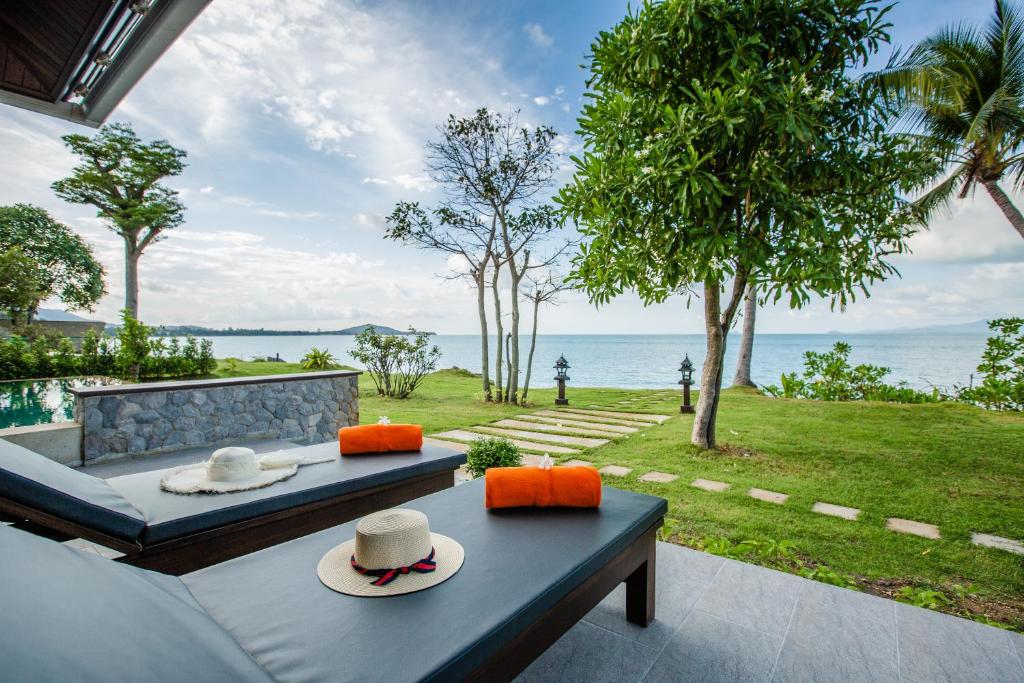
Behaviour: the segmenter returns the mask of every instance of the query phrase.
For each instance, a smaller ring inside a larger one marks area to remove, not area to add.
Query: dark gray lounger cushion
[[[178,579],[116,563],[0,524],[0,589],[3,598],[0,618],[0,679],[7,681],[81,682],[136,681],[267,681],[272,679],[198,606]],[[273,612],[262,617],[272,623]]]
[[[63,465],[13,443],[0,439],[0,496],[80,525],[124,540],[137,541],[146,525],[143,515],[104,480]]]
[[[354,535],[355,521],[186,575],[181,578],[204,609],[278,681],[363,681],[460,680],[542,615],[665,514],[667,506],[663,499],[607,488],[599,510],[523,509],[488,512],[483,507],[483,482],[479,480],[412,501],[405,506],[426,513],[432,530],[452,537],[465,547],[465,562],[461,570],[445,582],[422,592],[377,599],[341,595],[320,584],[315,568],[323,553]]]
[[[336,462],[300,467],[295,476],[264,488],[226,494],[204,494],[182,495],[165,492],[158,486],[164,470],[111,478],[107,482],[144,515],[147,525],[141,540],[147,545],[210,529],[416,476],[454,469],[465,462],[467,456],[449,449],[425,445],[421,452],[345,457]],[[301,448],[308,458],[339,453],[337,441]],[[301,449],[287,451],[298,454]]]

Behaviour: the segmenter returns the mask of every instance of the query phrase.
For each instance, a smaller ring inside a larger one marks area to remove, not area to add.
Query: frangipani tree
[[[691,441],[701,447],[714,447],[725,341],[752,272],[763,295],[798,307],[821,295],[843,306],[872,283],[895,272],[885,257],[903,251],[914,224],[900,197],[923,174],[921,156],[887,131],[890,113],[870,86],[847,75],[850,68],[866,59],[886,37],[882,11],[873,0],[751,0],[739,3],[716,0],[670,0],[647,3],[597,38],[591,49],[590,99],[578,122],[586,146],[573,180],[558,196],[568,217],[577,223],[586,240],[574,262],[573,281],[599,304],[631,288],[647,303],[661,302],[677,291],[702,291],[708,347]]]

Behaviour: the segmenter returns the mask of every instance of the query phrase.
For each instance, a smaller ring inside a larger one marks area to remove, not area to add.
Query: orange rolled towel
[[[375,424],[340,428],[338,435],[339,447],[342,455],[411,451],[418,451],[422,448],[423,439],[421,426],[408,424]]]
[[[598,507],[601,501],[602,483],[600,475],[595,468],[579,466],[543,468],[533,467],[501,467],[487,469],[485,476],[485,505],[487,509],[530,506]]]

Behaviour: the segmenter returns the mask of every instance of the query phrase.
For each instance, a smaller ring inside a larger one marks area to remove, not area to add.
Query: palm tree
[[[1024,38],[1024,16],[1020,7],[1008,0],[995,0],[995,13],[983,30],[967,24],[949,25],[903,54],[897,53],[884,70],[869,75],[902,110],[902,123],[920,144],[934,154],[938,170],[932,180],[942,180],[914,203],[923,222],[955,196],[964,199],[980,184],[984,187],[1016,230],[1024,239],[1024,217],[998,182],[1008,176],[1013,188],[1021,188],[1024,175]]]

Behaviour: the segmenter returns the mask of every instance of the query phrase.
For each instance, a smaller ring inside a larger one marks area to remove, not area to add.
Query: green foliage
[[[981,383],[971,388],[958,388],[957,397],[962,400],[994,410],[1024,411],[1024,318],[1015,317],[989,321],[989,328],[997,334],[988,338],[981,362],[977,369],[982,377]]]
[[[116,355],[110,338],[105,335],[97,334],[95,330],[90,329],[86,333],[82,343],[79,359],[79,372],[84,375],[110,376],[115,375]]]
[[[848,72],[865,61],[886,38],[882,14],[874,0],[823,3],[818,0],[766,0],[754,3],[670,0],[644,4],[612,29],[601,33],[592,46],[590,98],[579,121],[586,148],[576,163],[575,179],[557,198],[588,239],[575,263],[574,277],[595,301],[605,301],[631,287],[647,302],[658,302],[691,285],[718,283],[756,271],[760,288],[776,299],[786,294],[794,307],[807,302],[812,293],[847,302],[858,289],[893,272],[885,257],[904,250],[911,217],[903,211],[900,193],[920,174],[921,156],[883,126],[892,117],[874,90]]]
[[[104,269],[94,256],[91,247],[67,226],[55,220],[42,208],[25,204],[16,204],[0,207],[0,251],[7,254],[0,269],[12,268],[19,272],[22,284],[16,313],[33,314],[42,300],[58,296],[70,310],[92,310],[97,301],[105,294]],[[0,304],[11,311],[11,304],[8,299]],[[11,249],[17,249],[17,256],[10,256]],[[10,287],[6,281],[2,287],[5,291]]]
[[[116,366],[121,376],[134,381],[139,381],[141,377],[142,366],[150,352],[151,348],[149,340],[151,333],[150,328],[134,318],[128,310],[124,309],[121,313],[122,324],[118,333],[118,348],[116,356]]]
[[[485,438],[473,442],[468,448],[466,468],[474,477],[483,476],[488,468],[495,467],[516,467],[521,465],[521,454],[518,447],[508,440],[500,438]]]
[[[900,107],[902,128],[912,133],[917,142],[935,160],[935,172],[926,178],[923,187],[935,185],[915,202],[915,208],[924,222],[955,197],[966,198],[981,183],[999,204],[1002,198],[996,182],[1008,176],[1018,190],[1024,177],[1024,135],[1024,43],[1021,39],[1024,23],[1021,7],[1007,0],[996,0],[994,15],[982,30],[963,23],[946,26],[906,52],[896,52],[885,69],[869,76],[872,81],[884,87],[889,98]],[[1024,220],[1015,209],[1008,212],[1004,212],[1024,238]]]
[[[671,542],[672,537],[677,533],[680,523],[678,519],[666,517],[664,518],[663,525],[657,530],[657,537],[659,541],[666,542]]]
[[[781,375],[781,386],[769,385],[762,388],[767,394],[778,397],[834,401],[869,400],[903,403],[920,403],[935,402],[942,399],[937,392],[927,393],[915,390],[902,383],[896,386],[885,384],[882,379],[890,372],[890,368],[865,364],[850,366],[849,357],[852,347],[846,342],[836,342],[831,351],[821,353],[810,351],[804,352],[805,368],[801,378],[794,372]]]
[[[402,399],[409,397],[427,374],[434,370],[441,355],[439,347],[429,345],[429,334],[409,328],[410,335],[380,335],[372,325],[355,337],[355,349],[349,353],[365,367],[375,385],[378,395]]]
[[[316,347],[312,347],[303,357],[301,362],[304,369],[315,370],[327,370],[335,367],[338,363],[337,359],[326,349],[320,349]]]
[[[697,547],[709,553],[741,561],[752,561],[784,571],[791,571],[809,579],[853,590],[861,590],[856,581],[851,577],[840,573],[822,564],[809,565],[798,555],[794,544],[787,540],[778,541],[773,539],[759,540],[745,540],[736,544],[726,537],[709,537],[698,541]]]
[[[17,246],[0,253],[0,310],[6,313],[11,319],[13,328],[17,330],[26,325],[30,316],[45,296],[43,280],[39,267],[34,260],[23,254]]]
[[[940,591],[925,587],[904,586],[897,591],[895,596],[898,601],[903,602],[919,607],[935,610],[944,607],[948,607],[954,604],[945,594]]]
[[[226,368],[228,373],[233,374],[238,372],[238,364],[243,361],[240,359],[232,357],[225,358]]]

